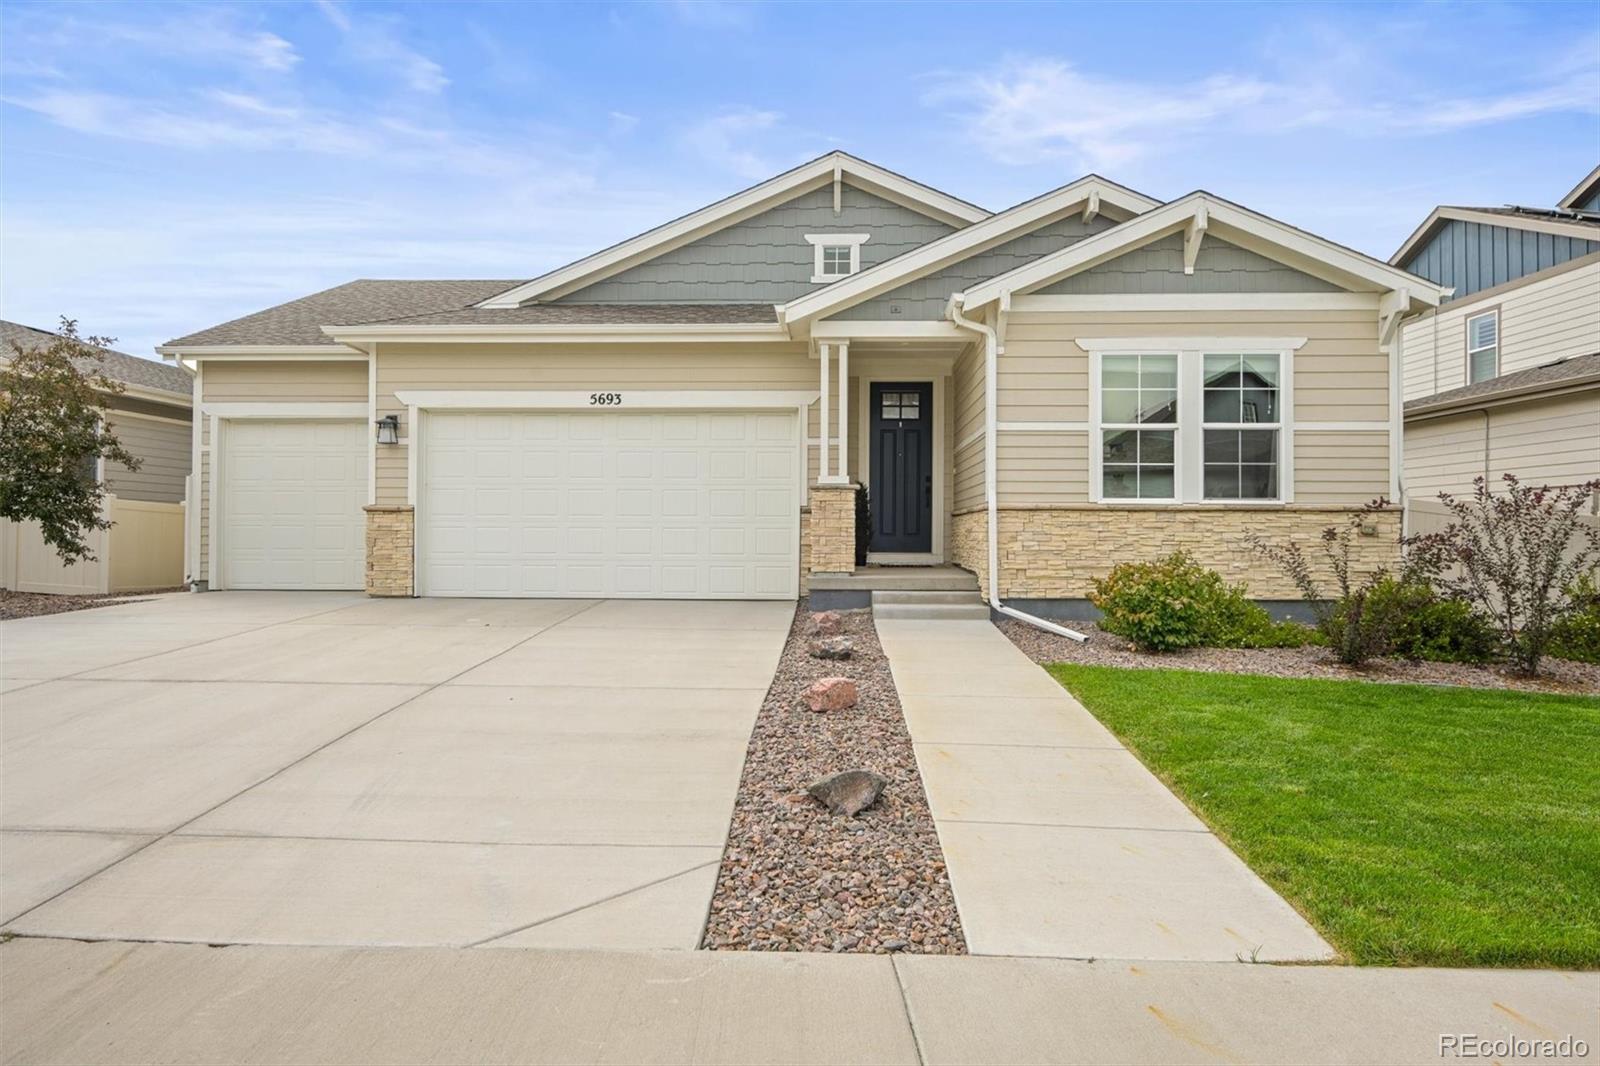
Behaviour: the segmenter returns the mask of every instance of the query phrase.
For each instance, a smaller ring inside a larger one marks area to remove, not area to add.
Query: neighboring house
[[[1401,327],[1405,390],[1404,488],[1410,501],[1425,501],[1440,492],[1467,493],[1478,475],[1495,484],[1508,471],[1531,483],[1568,484],[1600,477],[1600,167],[1596,167],[1552,209],[1438,207],[1391,259],[1392,263],[1455,290],[1449,300],[1406,321]]]
[[[1242,543],[1247,532],[1310,538],[1398,484],[1400,378],[1389,348],[1401,316],[1438,305],[1442,287],[1203,191],[1163,203],[1092,175],[995,214],[843,153],[833,153],[531,281],[356,281],[174,340],[159,350],[196,369],[202,406],[195,439],[203,498],[193,516],[197,574],[213,588],[365,588],[374,595],[790,598],[852,572],[856,484],[871,490],[871,562],[950,563],[999,580],[995,593],[1060,617],[1080,613],[1092,579],[1115,563],[1184,548],[1269,600],[1296,593]],[[1362,542],[1372,562],[1393,552],[1392,536]]]
[[[135,472],[116,462],[103,462],[98,474],[108,485],[107,509],[116,526],[94,538],[94,562],[65,567],[35,532],[6,523],[0,546],[0,586],[25,591],[56,592],[106,592],[179,586],[185,581],[183,503],[191,465],[193,378],[185,369],[103,348],[99,360],[84,360],[80,369],[98,372],[123,386],[123,392],[108,396],[106,421],[125,448],[142,461]],[[26,349],[49,346],[59,335],[17,323],[0,320],[0,363],[9,362],[16,345]]]

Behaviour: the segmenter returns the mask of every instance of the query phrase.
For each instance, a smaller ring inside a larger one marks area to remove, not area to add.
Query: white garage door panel
[[[795,415],[763,412],[441,412],[425,414],[418,571],[424,594],[444,596],[706,598],[794,598],[798,583],[798,447]]]
[[[224,587],[240,589],[361,589],[364,585],[364,505],[367,493],[365,427],[363,422],[233,420],[225,424],[221,501],[221,576]]]

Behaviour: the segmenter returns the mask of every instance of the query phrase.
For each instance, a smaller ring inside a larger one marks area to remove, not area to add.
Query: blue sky
[[[357,277],[530,277],[838,146],[991,209],[1011,205],[1092,170],[1164,199],[1201,187],[1384,258],[1437,203],[1551,204],[1600,160],[1600,4],[917,5],[212,3],[9,3],[0,12],[0,317],[48,327],[63,313],[139,355],[168,338]]]

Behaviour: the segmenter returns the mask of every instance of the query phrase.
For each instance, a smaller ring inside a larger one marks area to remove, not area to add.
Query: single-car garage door
[[[785,412],[547,412],[434,412],[424,414],[418,523],[418,578],[423,595],[504,597],[793,598],[797,595],[799,445],[796,415]]]
[[[365,423],[357,421],[276,421],[243,419],[224,422],[220,495],[220,575],[223,587],[235,589],[360,589],[364,587],[364,512],[367,495]]]

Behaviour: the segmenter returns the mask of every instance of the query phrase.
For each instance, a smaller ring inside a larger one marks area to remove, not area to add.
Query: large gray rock
[[[812,641],[809,647],[809,652],[812,657],[825,660],[845,660],[851,658],[853,651],[853,642],[849,636],[833,636],[820,638]]]
[[[888,782],[886,778],[872,771],[858,769],[844,771],[827,776],[808,786],[807,792],[834,813],[852,817],[876,802]]]

